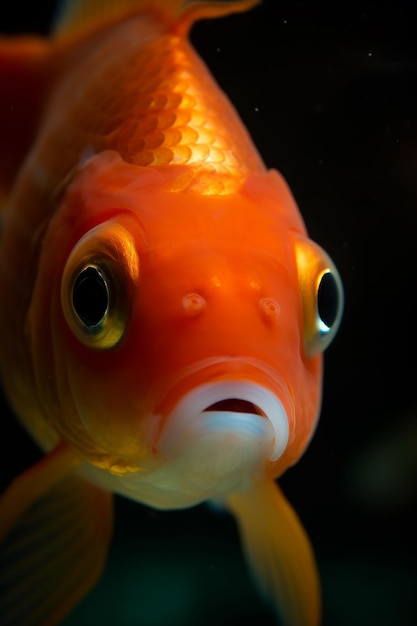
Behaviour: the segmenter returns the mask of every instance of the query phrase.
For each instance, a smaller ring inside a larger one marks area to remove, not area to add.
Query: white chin
[[[210,498],[220,497],[230,492],[245,490],[264,469],[266,461],[276,461],[285,450],[288,440],[288,419],[282,404],[274,394],[265,388],[254,383],[221,381],[200,386],[185,396],[166,419],[163,433],[158,443],[158,450],[164,459],[162,465],[144,478],[150,481],[157,490],[164,489],[163,499],[172,500],[171,506],[188,506]]]
[[[268,461],[276,461],[286,449],[289,434],[288,417],[280,400],[266,388],[250,382],[216,381],[196,388],[186,395],[165,419],[161,437],[155,444],[158,451],[155,465],[143,471],[122,476],[115,476],[91,466],[86,473],[90,479],[107,488],[155,508],[168,509],[189,507],[209,499],[220,499],[227,494],[248,489],[262,474]],[[158,416],[154,416],[153,422],[158,422]]]

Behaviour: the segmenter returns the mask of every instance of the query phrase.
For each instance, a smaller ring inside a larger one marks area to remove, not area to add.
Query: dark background
[[[262,6],[246,14],[196,24],[191,38],[240,113],[267,165],[279,169],[293,190],[312,237],[329,252],[341,272],[346,292],[346,312],[339,335],[327,352],[322,416],[317,433],[303,459],[280,482],[306,527],[315,547],[323,583],[325,626],[412,626],[417,624],[416,530],[417,526],[417,432],[414,299],[416,290],[417,186],[417,36],[414,1],[312,2],[264,0]],[[158,513],[118,497],[115,538],[106,573],[96,589],[64,624],[68,626],[91,624],[134,626],[236,625],[244,622],[271,625],[274,619],[263,606],[248,578],[233,519],[200,506],[186,511]],[[0,30],[47,32],[55,2],[45,1],[12,8],[9,2],[0,8]],[[12,465],[2,462],[2,480],[37,457],[36,450],[17,426],[10,422],[5,404],[2,409],[3,451],[16,450]]]

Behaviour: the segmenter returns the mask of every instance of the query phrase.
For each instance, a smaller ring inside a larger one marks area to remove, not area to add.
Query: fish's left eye
[[[318,323],[322,332],[325,333],[334,326],[334,324],[338,316],[340,303],[340,292],[338,283],[332,270],[328,268],[326,268],[319,281],[317,292],[317,305]]]
[[[89,347],[97,349],[108,349],[117,345],[124,336],[130,314],[132,296],[138,280],[139,261],[133,237],[126,229],[113,221],[100,225],[87,232],[73,248],[66,263],[61,286],[61,300],[64,316],[70,328],[79,341]]]
[[[333,262],[323,249],[315,243],[307,238],[297,237],[295,247],[300,289],[302,298],[304,325],[304,351],[308,357],[313,357],[326,349],[336,335],[342,316],[344,299],[342,283],[338,272]]]

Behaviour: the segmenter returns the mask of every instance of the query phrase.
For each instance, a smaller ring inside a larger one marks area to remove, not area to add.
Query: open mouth
[[[220,412],[222,411],[238,413],[242,413],[258,415],[262,417],[267,417],[261,409],[251,402],[237,398],[231,398],[229,399],[221,400],[214,403],[208,407],[202,412]]]
[[[160,442],[160,449],[164,451],[178,451],[204,438],[227,437],[231,440],[241,441],[243,445],[255,445],[262,450],[268,460],[275,461],[281,456],[287,446],[289,433],[288,418],[283,405],[276,395],[263,386],[250,382],[218,381],[200,386],[188,393],[177,405],[168,417]]]

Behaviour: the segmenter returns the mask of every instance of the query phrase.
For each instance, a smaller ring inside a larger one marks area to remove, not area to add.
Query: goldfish
[[[188,508],[206,501],[219,502],[235,517],[246,557],[259,587],[285,625],[318,626],[321,619],[321,595],[317,566],[310,540],[276,480],[301,458],[315,431],[321,402],[322,354],[337,332],[342,315],[343,291],[339,273],[327,253],[309,238],[295,200],[279,172],[267,169],[238,115],[189,42],[189,31],[196,20],[242,12],[259,4],[257,0],[216,1],[146,0],[71,0],[65,3],[49,38],[27,35],[0,39],[0,65],[2,146],[0,152],[1,225],[0,243],[0,372],[3,389],[16,417],[43,452],[42,459],[15,477],[0,497],[1,624],[51,625],[60,623],[96,583],[104,569],[112,535],[114,493],[160,510]]]

